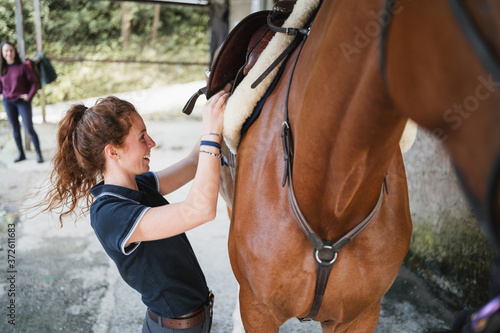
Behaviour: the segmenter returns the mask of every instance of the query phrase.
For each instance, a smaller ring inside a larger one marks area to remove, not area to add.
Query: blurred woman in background
[[[31,102],[39,87],[38,81],[34,73],[27,65],[22,62],[16,49],[10,42],[5,41],[0,44],[1,50],[0,75],[0,97],[8,118],[19,153],[14,162],[19,162],[26,159],[25,153],[23,148],[20,128],[19,117],[21,115],[26,132],[28,133],[37,153],[37,162],[40,163],[44,162],[41,151],[39,139],[33,125],[32,116],[32,107]]]

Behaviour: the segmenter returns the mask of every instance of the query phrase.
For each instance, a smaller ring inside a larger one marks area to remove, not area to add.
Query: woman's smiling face
[[[13,64],[15,60],[16,51],[14,47],[12,45],[8,44],[4,44],[1,51],[3,57],[9,65]]]
[[[122,147],[118,149],[118,154],[120,162],[119,164],[131,174],[138,175],[149,171],[149,166],[151,150],[156,144],[148,134],[143,120],[140,115],[134,112],[132,115],[132,125]]]

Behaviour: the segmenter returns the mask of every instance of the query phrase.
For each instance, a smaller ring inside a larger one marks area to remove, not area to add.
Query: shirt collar
[[[105,195],[110,195],[127,199],[140,203],[143,197],[143,192],[116,185],[104,184],[104,181],[101,181],[90,190],[91,194],[96,198]]]

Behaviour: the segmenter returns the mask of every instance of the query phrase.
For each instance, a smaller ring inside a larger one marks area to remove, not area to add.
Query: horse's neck
[[[465,27],[464,23],[457,21],[448,2],[418,2],[408,0],[403,2],[404,10],[394,16],[387,41],[386,73],[391,95],[399,110],[424,127],[433,132],[448,149],[470,192],[480,201],[485,201],[490,181],[489,177],[495,156],[500,149],[498,126],[500,121],[498,89],[498,80],[491,77],[489,70],[480,59],[480,53],[476,52],[460,26]],[[486,45],[491,49],[494,58],[500,50],[499,25],[500,7],[497,1],[467,1],[466,10],[479,30],[476,41],[484,37]],[[420,22],[427,22],[424,26]]]
[[[351,210],[358,206],[359,200],[364,201],[371,196],[375,201],[392,160],[399,149],[399,141],[404,125],[404,119],[391,112],[389,105],[385,108],[383,102],[374,100],[369,92],[360,87],[360,91],[349,98],[345,96],[330,96],[330,101],[338,98],[339,105],[330,108],[318,102],[313,104],[298,118],[294,119],[294,142],[295,148],[294,175],[301,175],[302,184],[313,188],[318,193],[323,193],[325,198],[334,209],[335,216],[340,217],[349,215]]]
[[[348,58],[339,45],[346,43],[353,43],[356,27],[364,27],[366,22],[352,22],[341,18],[351,9],[348,4],[346,8],[337,8],[330,20],[320,20],[324,23],[313,26],[316,30],[312,32],[297,65],[291,97],[292,123],[296,156],[294,163],[294,178],[298,178],[298,190],[322,192],[325,203],[333,207],[333,214],[338,217],[348,215],[360,201],[376,201],[386,173],[393,157],[399,148],[398,144],[403,130],[405,119],[396,112],[386,92],[380,73],[378,61],[378,39],[368,40],[366,45]],[[322,6],[334,6],[330,2],[325,2]],[[333,10],[329,7],[325,7],[326,11]]]

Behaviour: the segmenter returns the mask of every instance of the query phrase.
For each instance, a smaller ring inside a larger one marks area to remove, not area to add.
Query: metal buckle
[[[281,131],[281,137],[283,138],[284,136],[288,134],[288,131],[290,127],[289,126],[287,121],[283,121],[281,125],[282,130]]]

